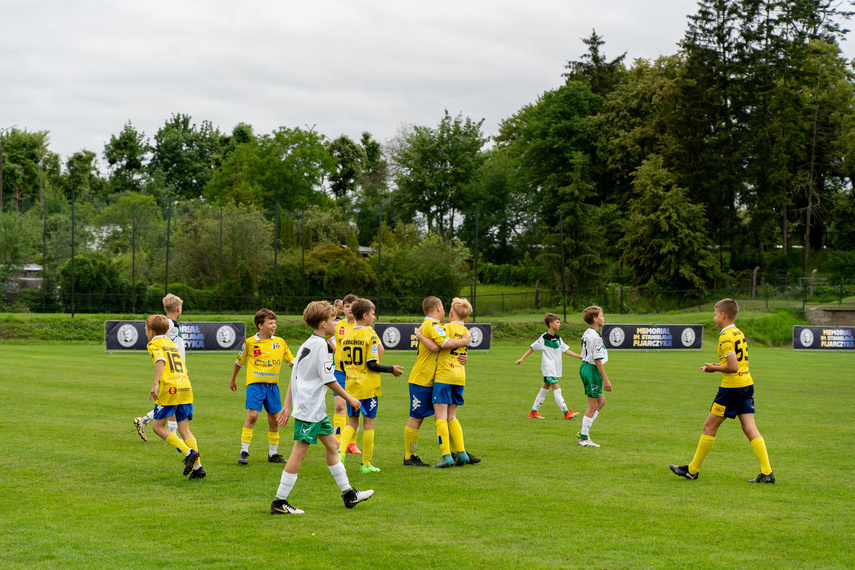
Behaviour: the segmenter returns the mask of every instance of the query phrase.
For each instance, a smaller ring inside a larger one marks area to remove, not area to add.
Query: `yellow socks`
[[[334,414],[333,424],[334,430],[334,434],[339,442],[341,441],[341,435],[344,428],[347,422],[345,414]]]
[[[252,439],[253,434],[253,430],[249,428],[242,428],[241,439],[242,443],[250,444]]]
[[[695,455],[688,467],[689,474],[694,474],[698,473],[704,460],[712,448],[716,438],[712,436],[702,435],[699,442]]]
[[[419,430],[411,428],[408,425],[405,429],[405,459],[409,459],[413,455],[415,455],[416,450],[419,438]]]
[[[438,443],[440,448],[441,455],[450,455],[449,428],[447,420],[436,420],[435,423],[437,434]]]
[[[356,431],[352,426],[348,425],[343,429],[339,446],[339,450],[342,454],[346,453],[347,449],[352,437],[355,435]]]
[[[375,430],[363,430],[363,445],[362,449],[363,455],[362,460],[362,464],[367,466],[371,464],[373,453],[375,434]]]
[[[177,449],[182,455],[186,455],[186,454],[191,448],[184,442],[174,433],[169,432],[171,433],[165,440],[167,444]]]
[[[759,436],[753,440],[750,443],[754,451],[760,462],[762,474],[769,475],[772,471],[765,443],[765,441],[762,436]]]
[[[450,437],[451,448],[453,452],[465,451],[465,447],[463,437],[462,427],[460,423],[456,418],[448,423],[448,430]]]

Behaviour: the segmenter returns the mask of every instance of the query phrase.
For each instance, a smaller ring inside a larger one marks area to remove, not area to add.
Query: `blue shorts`
[[[253,383],[246,386],[246,409],[250,409],[255,411],[262,412],[265,408],[268,414],[272,414],[280,412],[282,408],[281,398],[279,388],[277,384],[263,383]]]
[[[175,422],[180,422],[186,419],[191,420],[193,419],[193,403],[189,404],[184,404],[169,406],[165,406],[155,405],[154,412],[154,419],[165,419],[175,414]]]
[[[343,390],[345,388],[346,376],[345,372],[335,369],[334,372],[334,376],[336,380]],[[336,393],[335,396],[339,397]]]
[[[422,419],[434,415],[434,411],[432,403],[433,387],[427,387],[409,383],[410,406],[409,416],[418,419]]]
[[[433,388],[432,397],[432,403],[437,404],[459,405],[457,406],[464,405],[463,392],[465,386],[440,383],[435,383]]]
[[[754,399],[754,386],[750,385],[745,387],[733,388],[720,387],[712,404],[711,413],[717,416],[731,419],[743,414],[755,414]]]
[[[361,413],[364,417],[371,418],[376,418],[378,406],[378,399],[376,396],[371,398],[360,400],[361,407],[359,411],[354,410],[348,402],[347,407],[347,413],[348,417],[358,417]]]

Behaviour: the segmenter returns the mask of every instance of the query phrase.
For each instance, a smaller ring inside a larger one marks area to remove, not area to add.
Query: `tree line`
[[[457,252],[455,264],[477,253],[481,262],[528,267],[548,285],[593,295],[608,282],[660,289],[695,290],[734,282],[759,266],[765,274],[804,276],[816,267],[839,276],[855,274],[855,198],[851,189],[855,154],[855,76],[840,49],[851,4],[825,0],[701,0],[675,53],[652,60],[605,56],[605,40],[594,31],[582,40],[586,51],[559,71],[565,83],[540,95],[501,122],[496,137],[484,135],[483,121],[445,112],[436,125],[403,125],[392,139],[382,144],[366,131],[358,141],[344,135],[331,138],[306,128],[283,127],[261,134],[244,122],[227,131],[177,112],[151,138],[128,123],[105,144],[102,154],[83,149],[64,160],[50,150],[49,133],[4,128],[0,142],[0,255],[8,268],[24,259],[37,259],[42,248],[54,252],[46,262],[54,271],[67,262],[71,197],[89,236],[80,236],[85,247],[109,259],[128,280],[131,272],[152,284],[166,277],[154,251],[163,246],[167,208],[176,203],[178,242],[195,251],[176,251],[190,271],[179,278],[199,289],[212,286],[217,250],[209,240],[220,208],[282,230],[266,229],[261,240],[242,235],[240,223],[230,232],[235,244],[252,244],[260,259],[228,265],[228,276],[257,291],[265,278],[265,260],[306,242],[372,246],[380,241],[415,246],[427,235]],[[127,261],[135,229],[150,243],[133,263]],[[390,283],[423,279],[389,273]]]

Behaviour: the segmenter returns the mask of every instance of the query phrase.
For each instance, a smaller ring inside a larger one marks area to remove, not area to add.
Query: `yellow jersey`
[[[437,365],[437,354],[431,351],[421,343],[418,343],[418,353],[417,358],[409,377],[409,383],[427,387],[433,386]],[[437,343],[441,348],[448,340],[448,336],[440,323],[436,319],[426,318],[420,327],[423,335]]]
[[[437,360],[437,367],[435,379],[436,383],[465,386],[465,367],[459,363],[458,356],[467,353],[468,347],[464,346],[453,349],[443,349],[438,353]],[[467,333],[467,329],[464,323],[459,321],[453,321],[443,326],[449,339],[459,339],[464,337]]]
[[[369,370],[367,365],[370,360],[378,361],[380,340],[372,328],[354,325],[347,336],[342,341],[343,363],[345,368],[346,378],[345,390],[353,397],[362,400],[382,395],[380,373]]]
[[[165,362],[159,381],[158,395],[156,403],[161,406],[172,406],[193,403],[193,395],[191,386],[184,361],[179,350],[171,340],[163,334],[152,338],[147,347],[149,353],[153,362],[160,360]]]
[[[718,347],[719,364],[726,365],[728,354],[735,354],[739,367],[737,373],[722,373],[722,378],[721,387],[728,388],[735,388],[748,386],[754,383],[749,371],[748,358],[748,346],[744,334],[734,325],[730,325],[721,330],[719,338]]]
[[[294,359],[284,339],[274,336],[268,339],[259,339],[258,334],[246,339],[235,363],[242,367],[246,366],[246,385],[258,383],[278,384],[282,365],[291,363]]]
[[[335,352],[334,356],[336,369],[345,372],[344,364],[342,362],[344,355],[341,349],[342,343],[343,340],[356,324],[348,322],[345,318],[336,323],[336,327],[334,336],[335,340]]]

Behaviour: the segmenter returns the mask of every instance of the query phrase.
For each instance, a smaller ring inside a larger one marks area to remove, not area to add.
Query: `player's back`
[[[434,378],[436,371],[437,354],[430,350],[421,343],[418,343],[418,353],[417,358],[409,377],[409,383],[425,386],[432,386],[434,382]],[[445,343],[448,338],[445,331],[440,323],[436,319],[426,318],[421,327],[422,335],[436,342],[440,347]]]
[[[724,328],[720,333],[718,345],[719,364],[724,365],[727,361],[727,355],[731,353],[735,355],[739,366],[738,371],[734,373],[722,373],[722,381],[721,386],[727,388],[745,387],[753,384],[753,379],[749,371],[748,360],[748,344],[743,333],[735,325],[731,325]]]
[[[152,338],[147,347],[153,363],[163,359],[165,363],[159,382],[157,405],[164,406],[187,404],[194,402],[192,388],[183,358],[174,343],[163,334]]]
[[[435,382],[440,383],[456,385],[465,385],[465,367],[459,363],[458,357],[463,354],[467,353],[469,347],[464,346],[452,349],[441,349],[437,357],[437,369]],[[446,332],[449,339],[461,339],[466,335],[467,329],[464,323],[459,321],[454,321],[447,324],[443,327]]]

